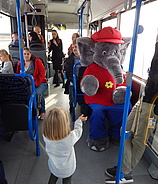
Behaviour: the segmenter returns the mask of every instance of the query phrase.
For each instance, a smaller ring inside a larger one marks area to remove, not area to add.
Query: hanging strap
[[[130,10],[132,6],[132,0],[124,0],[124,5],[125,11],[128,10]]]

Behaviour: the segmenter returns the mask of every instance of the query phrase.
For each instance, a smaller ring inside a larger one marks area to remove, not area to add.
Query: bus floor
[[[47,162],[48,158],[45,152],[44,147],[44,143],[42,137],[42,120],[39,120],[39,128],[40,140],[41,154],[38,158],[35,154],[35,142],[32,142],[30,139],[27,131],[20,132],[16,132],[12,138],[11,142],[7,142],[1,138],[0,141],[0,159],[3,163],[6,177],[8,184],[47,184],[50,176],[50,172],[48,168]],[[117,161],[118,151],[118,147],[110,143],[110,148],[103,152],[98,152],[92,151],[88,148],[86,144],[86,140],[88,136],[89,127],[89,123],[87,122],[83,124],[83,134],[81,138],[75,146],[77,161],[77,168],[73,176],[73,184],[104,184],[106,179],[109,177],[105,175],[105,169],[116,165]],[[62,87],[54,88],[51,85],[50,91],[50,95],[46,99],[46,106],[48,110],[54,107],[62,107],[68,110],[69,109],[68,96],[63,93],[64,89]],[[143,157],[140,162],[137,166],[133,171],[133,178],[135,184],[157,184],[157,181],[152,179],[149,175],[147,170],[150,165],[144,157]],[[79,110],[79,106],[76,109],[76,117],[80,115]],[[61,184],[61,179],[57,180],[57,184]],[[73,123],[71,125],[73,128]]]

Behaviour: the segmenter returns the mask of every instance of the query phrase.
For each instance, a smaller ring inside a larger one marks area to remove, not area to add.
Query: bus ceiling
[[[135,6],[135,0],[81,0],[20,0],[21,11],[21,15],[24,15],[25,12],[32,12],[32,8],[27,4],[30,3],[35,7],[37,11],[33,14],[38,15],[44,15],[46,18],[47,24],[50,28],[52,24],[65,25],[67,29],[79,28],[78,27],[79,18],[78,11],[81,6],[85,1],[89,2],[90,5],[85,7],[83,15],[83,28],[86,27],[87,21],[87,16],[89,20],[88,24],[89,23],[90,23],[107,18],[108,17],[115,15],[118,13],[129,9],[129,7]],[[14,0],[0,0],[0,10],[14,17],[16,17],[16,1]]]

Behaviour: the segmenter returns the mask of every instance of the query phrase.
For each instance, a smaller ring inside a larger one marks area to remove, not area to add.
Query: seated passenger
[[[33,31],[29,33],[29,42],[30,48],[38,48],[45,49],[44,45],[39,38],[36,32]]]
[[[32,55],[30,50],[29,49],[25,47],[23,50],[24,58],[24,66],[26,73],[32,75],[34,79],[35,83],[36,91],[36,95],[41,95],[41,104],[40,115],[40,119],[43,119],[45,114],[45,100],[43,96],[43,93],[47,90],[48,86],[46,78],[45,69],[43,64],[40,58],[36,57]],[[18,62],[17,69],[17,73],[20,73],[21,68],[20,67],[20,62]]]
[[[74,64],[80,62],[80,56],[78,51],[78,47],[76,43],[76,42],[72,44],[72,47],[73,51],[70,55],[65,62],[64,71],[65,71],[67,80],[65,86],[65,92],[63,93],[68,94],[69,94],[69,86],[71,81],[72,83],[73,73],[73,68]]]
[[[2,68],[0,69],[0,73],[5,74],[14,74],[13,67],[13,62],[10,54],[8,54],[8,53],[5,49],[1,49],[0,52],[0,60],[2,63]]]
[[[73,51],[72,45],[73,43],[76,43],[76,39],[81,36],[77,33],[73,33],[72,36],[72,44],[71,43],[68,49],[68,53],[67,53],[69,57],[70,55]]]
[[[10,44],[9,43],[9,47],[19,47],[18,33],[17,32],[13,32],[12,35],[12,40]]]
[[[69,101],[70,107],[70,113],[72,109],[73,91],[73,89],[71,83],[73,80],[73,68],[74,64],[80,62],[80,55],[78,50],[78,46],[76,42],[75,41],[72,45],[73,52],[70,55],[66,61],[64,71],[65,69],[66,75],[67,81],[66,81],[64,94],[69,94],[69,98],[70,102]],[[89,106],[85,103],[84,98],[83,96],[78,96],[77,100],[79,105],[80,105],[81,109],[81,113],[85,115],[86,116],[90,117],[91,113],[91,110]],[[76,73],[77,78],[76,82],[77,94],[82,94],[82,92],[80,88],[80,81],[82,78],[82,76],[86,68],[86,67],[78,65],[76,69],[77,70]]]

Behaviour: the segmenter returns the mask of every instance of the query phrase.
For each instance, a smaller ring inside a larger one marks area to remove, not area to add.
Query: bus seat
[[[84,95],[82,92],[82,94],[78,94],[77,91],[77,74],[76,70],[77,66],[81,66],[80,62],[76,63],[75,63],[73,67],[73,82],[71,86],[70,84],[70,90],[72,90],[72,94],[71,91],[69,95],[72,95],[71,100],[72,98],[72,107],[71,105],[72,109],[71,109],[72,111],[72,120],[75,121],[75,110],[78,100],[78,98]]]
[[[16,68],[17,64],[20,60],[19,49],[19,47],[9,47],[9,53],[12,57],[14,66],[13,65],[14,71],[15,72],[16,72]]]
[[[131,103],[133,107],[139,99],[142,92],[140,92],[141,89],[141,82],[143,86],[142,87],[145,87],[145,83],[144,83],[141,81],[135,78],[132,78],[132,87],[131,92],[132,90]]]
[[[46,50],[44,46],[40,47],[35,47],[31,46],[33,47],[30,46],[31,53],[35,56],[41,58],[44,62],[45,69],[47,70],[47,59],[48,61],[46,54]]]
[[[35,92],[32,87],[32,82],[31,77],[25,77],[24,75],[24,78],[20,77],[19,78],[20,74],[12,75],[1,74],[0,77],[0,101],[1,115],[2,123],[5,129],[5,132],[12,132],[11,136],[12,134],[13,136],[14,131],[21,131],[28,130],[29,132],[30,137],[32,141],[36,140],[36,155],[39,156],[40,154],[39,140],[38,129],[38,123],[36,105],[36,97]],[[12,136],[10,139],[11,140]]]

